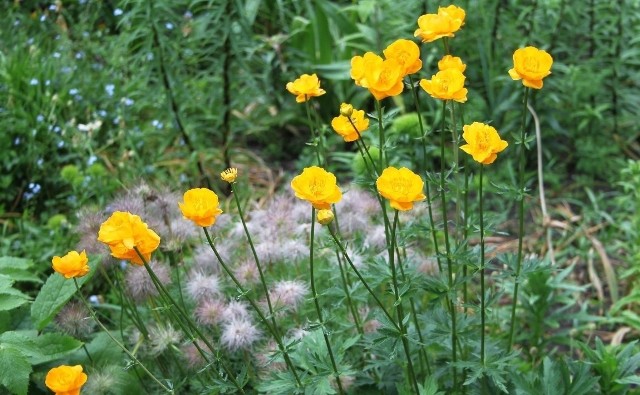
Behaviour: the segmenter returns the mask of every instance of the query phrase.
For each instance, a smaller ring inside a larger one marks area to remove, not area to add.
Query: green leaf
[[[20,351],[11,346],[0,344],[0,383],[13,393],[19,395],[26,395],[28,390],[29,378],[32,368],[27,359]]]
[[[0,275],[5,275],[11,278],[15,281],[42,283],[42,280],[34,273],[27,270],[22,269],[18,268],[12,268],[6,267],[4,268],[0,267]]]
[[[57,333],[48,333],[37,337],[37,331],[13,331],[3,333],[0,337],[0,345],[4,345],[13,347],[17,349],[28,358],[30,364],[34,365],[44,363],[61,358],[61,357],[74,351],[81,347],[83,343],[70,336]]]
[[[11,310],[20,306],[30,301],[24,297],[11,294],[0,294],[0,311]]]
[[[35,325],[38,330],[42,330],[73,295],[76,290],[75,285],[72,279],[66,279],[61,275],[57,273],[53,273],[49,277],[37,296],[31,307],[31,316]],[[94,262],[89,262],[90,270],[86,276],[82,277],[77,280],[80,287],[93,276],[97,264]]]
[[[29,259],[13,257],[4,256],[0,258],[0,272],[2,272],[2,269],[8,268],[17,269],[27,270],[33,267],[33,261]]]

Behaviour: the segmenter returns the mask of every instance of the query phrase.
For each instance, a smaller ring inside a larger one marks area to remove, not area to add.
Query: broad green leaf
[[[24,297],[11,294],[0,294],[0,311],[4,311],[11,310],[20,306],[30,301]]]
[[[26,357],[18,350],[12,346],[0,344],[0,383],[10,391],[15,394],[20,395],[26,395],[28,390],[29,378],[32,368]]]
[[[18,268],[4,267],[0,267],[0,275],[4,275],[10,277],[16,282],[20,281],[29,282],[42,283],[42,280],[34,273],[28,270]]]
[[[29,259],[3,256],[4,257],[0,257],[0,272],[2,272],[2,269],[9,268],[26,270],[30,269],[33,265],[33,261]]]
[[[43,363],[58,359],[65,355],[78,349],[82,346],[82,342],[70,336],[57,333],[46,333],[34,339],[34,343],[38,349],[41,355],[30,358],[30,362],[34,365]]]
[[[34,324],[38,330],[42,330],[73,295],[77,291],[73,279],[66,279],[61,275],[57,273],[53,273],[49,277],[36,298],[31,307],[31,314]],[[92,277],[97,266],[95,262],[89,262],[90,270],[87,275],[78,279],[78,283],[80,287]]]

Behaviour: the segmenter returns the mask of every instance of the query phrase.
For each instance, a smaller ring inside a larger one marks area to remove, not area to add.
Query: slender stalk
[[[161,282],[146,260],[134,245],[134,249],[142,261],[144,266],[163,300],[168,306],[168,311],[176,318],[175,322],[180,326],[182,331],[189,337],[196,348],[205,361],[209,364],[210,362],[206,354],[195,339],[194,333],[205,344],[212,354],[216,353],[215,347],[210,343],[208,339],[193,322],[184,310],[176,302]],[[234,374],[221,358],[218,361],[232,383],[237,388],[240,393],[245,394],[244,390],[236,380]]]
[[[240,203],[239,198],[234,186],[235,184],[233,181],[230,185],[231,189],[239,214],[243,228],[251,249],[258,270],[261,283],[262,284],[267,303],[272,325],[277,336],[279,333],[274,314],[272,303],[270,298],[263,271],[249,231],[246,224],[244,217],[243,211]]]
[[[357,311],[351,298],[349,288],[349,282],[345,272],[340,254],[336,250],[336,258],[337,258],[343,287],[348,308],[354,320],[357,332],[362,336],[364,332],[358,316]]]
[[[480,164],[479,187],[479,194],[480,238],[480,245],[481,249],[480,258],[480,277],[481,299],[481,344],[480,356],[483,367],[485,363],[485,322],[486,318],[485,297],[485,243],[484,222],[483,199],[483,173],[484,165]]]
[[[295,379],[298,386],[302,387],[302,384],[298,375],[296,369],[291,360],[288,353],[281,340],[274,328],[271,327],[268,321],[256,303],[251,298],[246,297],[247,300],[254,310],[255,310],[263,324],[271,334],[276,342],[280,351],[281,351],[286,364],[294,376]],[[206,227],[203,227],[204,232],[209,245],[224,270],[240,291],[242,295],[246,296],[247,292],[224,261],[217,250],[209,233]]]
[[[391,231],[391,237],[389,251],[389,263],[392,274],[392,280],[397,316],[399,326],[401,334],[401,339],[405,353],[407,357],[407,361],[409,380],[414,387],[416,393],[420,393],[413,366],[410,349],[408,343],[406,327],[404,325],[404,315],[401,297],[400,297],[397,277],[394,259],[395,255],[395,239],[398,220],[398,210],[395,210],[393,225]]]
[[[382,116],[383,114],[381,105],[380,101],[376,100],[376,107],[378,116],[379,134],[379,147],[380,151],[379,166],[380,166],[378,174],[381,174],[383,170],[386,166],[385,151],[384,147],[385,141],[384,129]]]
[[[417,90],[414,85],[411,75],[409,77],[410,85],[414,99],[414,101],[418,115],[418,120],[421,133],[421,138],[423,153],[422,171],[426,174],[428,170],[427,159],[426,136],[426,132],[423,123],[420,102],[418,98]],[[433,218],[432,203],[430,192],[429,182],[425,182],[426,189],[429,220],[431,229],[431,233],[434,245],[438,267],[440,272],[442,272],[442,266],[435,227],[435,223]]]
[[[514,288],[512,300],[511,317],[510,328],[508,340],[508,351],[512,349],[514,338],[516,306],[517,306],[518,294],[521,268],[522,264],[523,252],[524,222],[525,174],[525,153],[526,149],[525,140],[527,104],[528,100],[529,90],[526,86],[524,92],[523,106],[521,124],[520,148],[519,159],[519,177],[520,197],[518,209],[519,215],[519,224],[518,249],[516,267]]]
[[[305,103],[308,125],[311,130],[314,141],[314,145],[316,153],[317,160],[318,162],[318,166],[323,166],[323,162],[321,158],[321,147],[322,143],[319,137],[317,136],[316,131],[311,119],[311,114],[309,98],[305,94]]]
[[[96,316],[95,312],[89,303],[85,299],[81,294],[80,288],[76,278],[73,278],[74,283],[77,291],[81,298],[79,298],[88,310],[91,316],[94,320],[100,327],[118,347],[124,351],[134,362],[142,368],[144,372],[148,375],[159,385],[168,393],[172,394],[175,392],[165,385],[156,377],[138,360],[134,354],[129,351],[126,347],[115,338]]]
[[[376,172],[375,163],[369,152],[368,148],[367,148],[362,139],[360,132],[355,124],[351,119],[352,118],[348,117],[350,123],[354,130],[358,136],[358,138],[356,141],[356,145],[358,145],[358,148],[363,149],[372,165],[374,173]],[[363,153],[361,151],[361,154],[366,163],[366,158],[365,158]],[[362,148],[357,144],[360,142],[362,143]]]
[[[449,307],[451,318],[452,330],[451,337],[452,359],[454,365],[457,361],[457,350],[456,313],[455,304],[456,302],[455,293],[453,289],[453,264],[451,256],[451,251],[449,239],[446,198],[445,189],[445,129],[446,107],[446,101],[443,101],[442,114],[441,137],[441,161],[440,184],[441,208],[443,219],[444,229],[445,247],[448,275],[448,282],[450,297]],[[453,389],[457,388],[457,368],[452,364],[453,382]]]
[[[384,305],[380,300],[377,295],[371,288],[353,263],[348,254],[346,250],[334,231],[330,227],[329,230],[330,234],[334,241],[358,278],[365,287],[369,293],[374,299],[376,303],[381,309],[389,321],[394,325],[397,330],[401,330],[395,321],[395,320],[387,310]]]
[[[312,208],[310,239],[310,255],[309,259],[310,269],[310,280],[312,295],[316,311],[325,342],[334,372],[339,394],[343,394],[344,392],[337,366],[328,335],[325,329],[325,322],[324,322],[320,306],[318,300],[318,296],[315,285],[314,266],[314,237],[316,217],[314,206]]]
[[[92,366],[95,366],[95,363],[88,350],[85,344],[83,342],[82,347],[83,349],[90,362]]]

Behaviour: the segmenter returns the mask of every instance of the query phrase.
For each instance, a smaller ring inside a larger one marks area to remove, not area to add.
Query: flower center
[[[392,184],[391,182],[391,187],[394,193],[405,196],[409,190],[410,184],[408,180],[405,178],[401,177],[393,180]]]
[[[325,184],[326,184],[324,179],[317,178],[313,178],[309,184],[309,188],[311,193],[314,197],[319,197],[317,196],[321,195],[325,188]]]
[[[524,66],[525,70],[533,72],[538,72],[539,70],[539,62],[537,58],[533,57],[529,56],[531,57],[526,57],[524,60]]]

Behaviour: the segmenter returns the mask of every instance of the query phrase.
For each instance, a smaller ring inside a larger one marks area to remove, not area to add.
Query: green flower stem
[[[481,341],[480,354],[481,362],[484,367],[485,363],[485,323],[486,317],[485,294],[485,242],[484,225],[483,196],[483,173],[484,165],[480,164],[479,187],[479,194],[480,238],[480,245],[481,249],[480,256],[480,271],[481,311],[481,330],[480,337]]]
[[[403,321],[404,321],[404,315],[401,296],[400,297],[398,283],[394,260],[395,256],[395,246],[396,230],[398,222],[398,210],[395,210],[393,225],[391,231],[391,237],[389,251],[389,263],[392,274],[392,282],[395,299],[395,303],[399,328],[401,333],[401,338],[404,350],[407,357],[407,363],[409,376],[409,380],[412,384],[417,394],[420,392],[419,387],[414,370],[407,335],[407,331]]]
[[[428,168],[427,162],[426,133],[422,118],[422,113],[418,96],[412,77],[409,74],[410,85],[414,99],[415,106],[418,113],[418,120],[421,133],[421,138],[423,153],[423,171],[426,175]],[[425,184],[426,190],[429,220],[434,247],[436,254],[436,258],[439,270],[439,272],[442,272],[442,262],[441,264],[440,254],[433,216],[431,194],[428,180]]]
[[[341,276],[343,288],[348,308],[354,320],[357,332],[361,335],[365,334],[364,333],[358,314],[350,295],[350,285],[343,266],[341,256],[336,250],[336,256]]]
[[[468,241],[468,199],[469,177],[467,158],[466,154],[463,158],[464,176],[464,191],[463,193],[464,197],[463,210],[464,214],[463,223],[463,240]],[[463,303],[468,303],[468,287],[466,279],[463,284]],[[463,267],[463,278],[467,279],[466,278],[468,274],[468,268],[466,264]],[[468,243],[465,243],[465,250]],[[465,313],[466,315],[466,308]]]
[[[182,331],[189,337],[196,348],[209,365],[210,361],[204,351],[195,339],[194,333],[201,339],[213,355],[216,353],[216,349],[208,340],[208,339],[193,322],[184,310],[175,301],[153,271],[144,257],[134,245],[134,249],[142,261],[144,266],[153,282],[161,297],[168,307],[169,312],[174,315],[176,319],[176,323],[180,326]],[[245,393],[243,389],[236,380],[234,375],[230,369],[222,359],[218,359],[220,365],[223,369],[234,386],[243,394]],[[175,309],[171,308],[172,305]]]
[[[360,150],[361,148],[358,144],[359,142],[362,143],[362,148],[366,154],[373,168],[373,172],[377,178],[377,171],[375,167],[375,163],[366,145],[362,139],[361,133],[360,132],[357,127],[351,119],[352,118],[348,117],[349,121],[357,135],[358,135],[358,139],[356,140],[356,144]],[[362,155],[366,165],[367,165],[367,169],[368,167],[365,156],[364,155],[362,151],[361,154]]]
[[[339,394],[343,394],[344,392],[337,366],[329,339],[325,327],[325,322],[324,322],[320,306],[318,300],[318,296],[315,285],[314,268],[314,237],[316,217],[314,206],[312,208],[310,239],[310,254],[309,258],[310,268],[310,280],[312,295],[318,318],[331,362],[333,367]]]
[[[256,265],[258,269],[260,280],[263,287],[264,292],[267,302],[269,312],[272,324],[275,333],[279,338],[279,333],[274,314],[273,307],[269,294],[264,275],[262,268],[249,231],[246,225],[242,208],[240,203],[239,198],[234,186],[235,184],[233,181],[230,185],[243,227],[253,255]]]
[[[307,95],[305,95],[305,104],[307,117],[308,125],[311,130],[314,141],[314,145],[316,153],[317,160],[320,167],[324,166],[322,159],[321,151],[323,151],[322,146],[323,143],[317,134],[315,129],[314,124],[311,119],[311,112],[309,99]]]
[[[458,187],[459,163],[459,150],[458,148],[460,144],[459,139],[459,135],[457,129],[455,113],[455,103],[452,99],[450,102],[451,112],[451,118],[453,150],[453,177],[455,184],[455,222],[456,236],[459,236],[459,226],[462,221],[461,217],[462,213],[460,206],[460,192]]]
[[[527,104],[528,101],[529,89],[525,87],[524,91],[523,108],[521,122],[520,150],[519,155],[519,184],[521,194],[518,207],[519,215],[519,224],[518,249],[514,287],[512,301],[510,329],[509,334],[507,351],[511,350],[513,346],[515,325],[515,317],[518,298],[518,294],[523,254],[524,221],[525,175],[525,153],[526,149],[525,140]]]
[[[74,283],[77,291],[81,298],[79,298],[88,310],[91,316],[94,320],[100,327],[120,349],[122,349],[136,364],[140,366],[143,371],[148,374],[151,378],[167,392],[172,394],[175,392],[165,385],[156,377],[138,360],[134,354],[129,351],[126,347],[115,338],[96,316],[95,312],[91,306],[81,295],[81,291],[76,278],[73,278]]]
[[[385,139],[383,121],[382,116],[383,118],[383,113],[380,101],[376,99],[376,107],[378,116],[379,134],[379,145],[380,153],[379,166],[380,166],[378,174],[381,174],[383,170],[386,166],[385,149],[384,150]]]
[[[426,344],[424,340],[419,322],[415,305],[415,301],[412,295],[409,298],[411,313],[416,330],[420,343],[422,346],[419,351],[420,358],[421,370],[424,370],[423,364],[427,365],[426,366],[427,374],[431,376],[431,369],[428,357],[426,351]],[[400,259],[400,251],[397,250],[398,260],[398,267],[400,271],[403,282],[407,282],[407,278],[405,274],[403,266]]]
[[[329,231],[334,241],[358,278],[365,287],[369,293],[374,299],[376,303],[381,309],[389,321],[394,325],[397,330],[401,330],[395,321],[395,320],[387,310],[384,305],[377,296],[377,295],[371,288],[363,277],[359,271],[355,266],[349,256],[346,250],[336,234],[330,227]]]
[[[281,339],[276,332],[274,328],[272,328],[269,322],[253,299],[245,296],[248,293],[229,268],[218,252],[206,227],[203,227],[204,232],[209,245],[224,270],[234,283],[258,315],[263,324],[271,334],[276,342],[280,351],[281,351],[286,364],[292,373],[298,386],[302,388],[302,384],[298,375],[295,367],[292,362],[286,349],[283,344]]]
[[[447,210],[445,188],[445,129],[446,107],[446,101],[443,101],[442,113],[441,138],[440,144],[441,152],[440,190],[441,202],[441,208],[443,219],[443,226],[445,242],[445,247],[448,276],[448,284],[450,296],[449,307],[451,318],[452,329],[451,338],[452,358],[453,388],[457,389],[457,368],[454,366],[457,361],[457,352],[456,313],[455,305],[456,301],[453,280],[453,265],[451,255],[451,251],[449,239],[448,228]]]

